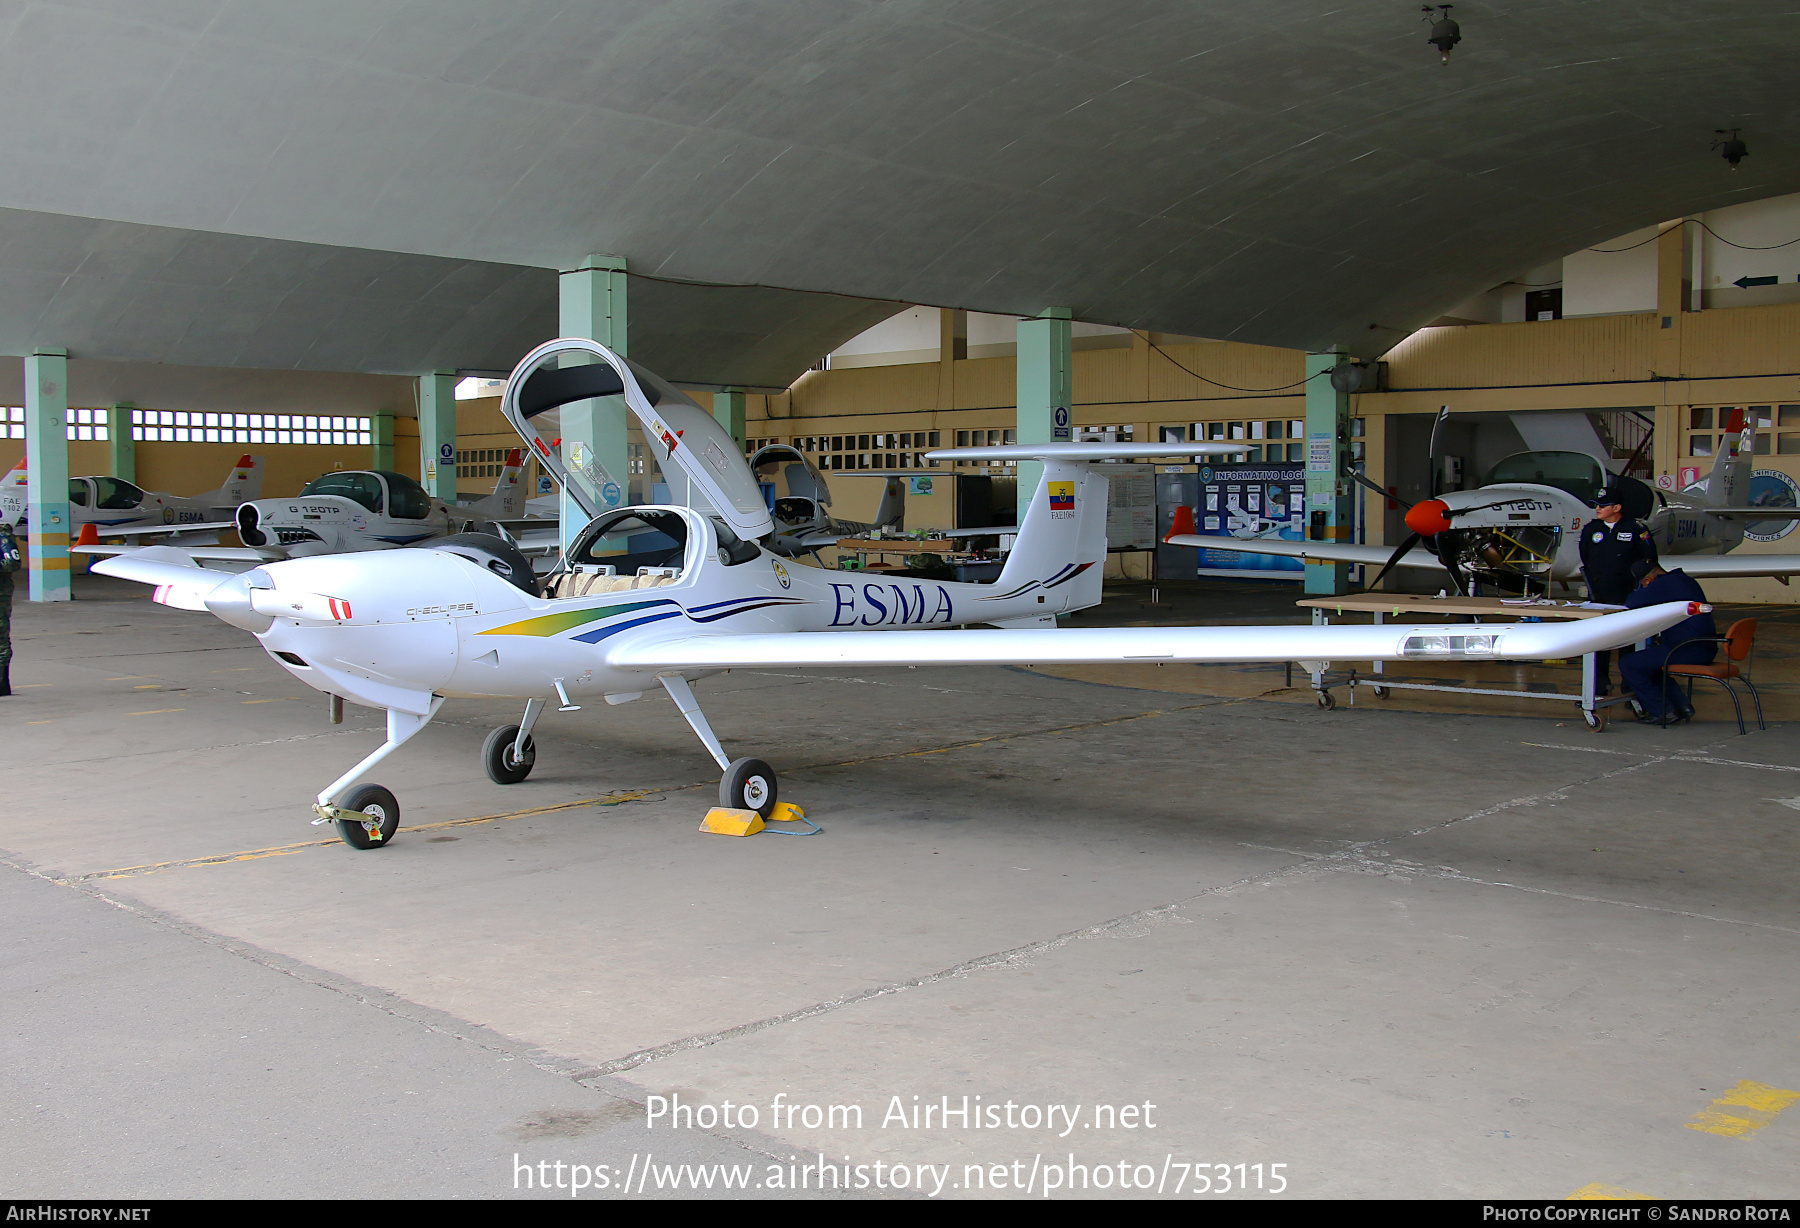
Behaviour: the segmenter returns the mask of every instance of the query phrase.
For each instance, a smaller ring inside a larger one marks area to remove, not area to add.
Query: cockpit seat
[[[548,583],[545,596],[555,599],[582,597],[618,592],[642,590],[672,584],[679,576],[678,569],[642,567],[636,575],[618,576],[612,567],[578,567],[572,571],[553,577]]]

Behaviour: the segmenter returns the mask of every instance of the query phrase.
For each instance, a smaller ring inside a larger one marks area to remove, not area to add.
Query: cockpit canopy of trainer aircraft
[[[738,537],[751,542],[770,532],[774,525],[755,478],[731,434],[693,399],[639,365],[614,359],[603,347],[576,339],[563,339],[538,347],[520,364],[526,374],[509,382],[501,410],[543,465],[591,518],[622,505],[626,498],[621,476],[607,472],[588,447],[564,446],[565,427],[603,407],[635,416],[649,449],[670,482],[672,502],[709,510],[724,520]],[[572,356],[587,356],[586,366],[557,366],[557,362]]]
[[[423,519],[431,513],[431,498],[413,478],[396,472],[381,470],[377,471],[343,471],[326,474],[307,484],[297,497],[316,496],[335,496],[350,499],[370,512],[401,519]]]

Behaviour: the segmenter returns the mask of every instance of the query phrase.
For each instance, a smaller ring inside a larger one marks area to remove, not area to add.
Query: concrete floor
[[[0,701],[8,749],[0,876],[8,1196],[513,1196],[524,1165],[582,1164],[598,1198],[667,1164],[744,1166],[754,1195],[819,1153],[884,1197],[930,1197],[1011,1197],[1074,1164],[1165,1196],[1197,1170],[1271,1187],[1279,1163],[1289,1197],[1562,1197],[1597,1186],[1658,1196],[1794,1196],[1800,1164],[1800,954],[1800,733],[1785,723],[1741,737],[1711,701],[1696,726],[1588,732],[1562,708],[1495,700],[1473,715],[1440,697],[1324,712],[1270,671],[1147,667],[1079,678],[1013,669],[729,673],[696,688],[730,749],[767,756],[825,835],[740,840],[696,834],[717,774],[670,704],[654,699],[544,720],[536,775],[512,789],[488,783],[477,750],[511,707],[460,701],[376,774],[400,796],[404,829],[391,848],[358,854],[307,824],[309,795],[377,742],[378,714],[356,710],[341,728],[244,634],[210,618],[149,605],[139,587],[83,576],[71,606],[15,606],[14,698]],[[1178,589],[1165,610],[1125,587],[1088,620],[1283,617],[1293,593],[1227,585]],[[1791,611],[1765,611],[1764,675],[1777,717],[1792,703]],[[647,1109],[678,1095],[683,1104],[757,1106],[755,1126],[673,1129]],[[966,1096],[1015,1123],[978,1131],[911,1112]],[[772,1118],[777,1104],[862,1108],[861,1127]],[[1057,1126],[1028,1128],[1018,1107],[1055,1105]]]

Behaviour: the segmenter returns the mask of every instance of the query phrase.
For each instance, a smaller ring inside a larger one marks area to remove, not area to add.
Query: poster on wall
[[[1093,467],[1108,477],[1109,496],[1106,537],[1109,550],[1154,550],[1157,544],[1155,467],[1151,465],[1101,464]]]
[[[1197,549],[1197,575],[1229,577],[1300,580],[1305,566],[1299,559],[1271,555],[1249,554],[1224,548],[1231,539],[1270,538],[1293,541],[1304,540],[1305,516],[1305,468],[1299,464],[1272,465],[1202,466],[1199,471],[1199,502],[1195,519],[1199,535],[1220,538],[1220,548]]]

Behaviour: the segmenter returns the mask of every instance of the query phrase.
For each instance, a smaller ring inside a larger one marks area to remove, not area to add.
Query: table
[[[1576,620],[1599,616],[1612,611],[1558,603],[1511,604],[1499,599],[1471,597],[1435,597],[1415,594],[1361,593],[1302,599],[1295,604],[1311,610],[1314,625],[1329,625],[1332,613],[1367,612],[1376,625],[1391,617],[1446,616],[1477,623],[1487,618]],[[1578,703],[1586,726],[1599,733],[1607,726],[1607,708],[1632,700],[1629,692],[1609,699],[1596,695],[1596,653],[1583,655],[1581,692],[1577,695],[1510,689],[1378,681],[1385,673],[1385,662],[1373,661],[1368,683],[1380,697],[1392,688],[1516,697]],[[1310,673],[1321,708],[1335,707],[1324,668]],[[1353,668],[1347,680],[1353,706],[1360,679]]]

